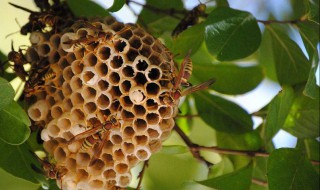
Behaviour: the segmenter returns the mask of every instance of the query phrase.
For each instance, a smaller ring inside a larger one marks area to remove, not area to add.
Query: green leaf
[[[104,17],[109,15],[109,14],[104,8],[97,4],[92,1],[88,0],[80,0],[82,1],[76,0],[67,0],[68,5],[73,13],[77,16],[92,17],[97,17],[95,16]]]
[[[253,168],[253,164],[251,162],[250,164],[234,172],[221,176],[215,178],[209,179],[202,181],[198,181],[198,183],[199,183],[206,186],[217,189],[230,190],[235,190],[233,189],[242,190],[248,190],[250,186],[251,182],[252,172]]]
[[[192,125],[193,123],[193,119],[192,117],[188,117],[186,116],[191,115],[192,115],[190,102],[188,97],[179,107],[180,112],[178,116],[176,117],[175,121],[178,126],[180,126],[180,127],[185,133],[189,133]],[[183,116],[182,117],[179,117],[179,116]]]
[[[9,173],[15,176],[26,180],[34,183],[38,183],[38,179],[41,179],[41,175],[36,173],[31,167],[31,164],[40,165],[35,160],[34,156],[29,152],[30,148],[26,143],[19,145],[10,145],[0,140],[0,149],[3,153],[0,157],[0,167]]]
[[[210,53],[216,56],[218,60],[222,61],[226,61],[238,59],[243,58],[248,56],[257,50],[260,44],[261,40],[261,34],[257,22],[253,16],[248,12],[233,9],[225,7],[219,7],[211,12],[205,22],[206,26],[205,31],[205,39],[207,47]]]
[[[258,63],[262,66],[266,76],[267,78],[277,82],[277,78],[275,66],[274,57],[272,46],[272,42],[271,40],[272,36],[265,30],[265,31],[262,36],[261,46],[260,47],[258,53],[259,51]]]
[[[222,156],[222,160],[218,163],[211,167],[210,171],[209,172],[208,178],[211,178],[220,176],[224,174],[230,173],[234,171],[234,167],[233,164],[230,159],[226,156]]]
[[[319,42],[319,24],[312,21],[305,21],[297,24],[298,29],[307,51],[309,56],[309,60],[313,60],[311,59],[315,56],[319,56],[317,54],[317,45]]]
[[[120,10],[124,5],[126,2],[126,0],[114,0],[113,4],[109,9],[108,7],[107,11],[112,12],[116,12]]]
[[[252,130],[253,123],[250,115],[246,111],[236,104],[232,102],[226,100],[218,96],[210,94],[206,92],[199,92],[194,94],[196,106],[200,116],[205,122],[216,130],[231,133],[243,133]]]
[[[319,94],[320,88],[316,83],[316,72],[318,67],[318,63],[317,65],[312,67],[310,71],[309,76],[307,83],[303,92],[303,94],[313,99],[319,99]]]
[[[1,110],[0,111],[0,139],[6,142],[7,143],[15,145],[21,144],[29,138],[30,132],[29,126],[31,125],[30,121],[27,115],[23,109],[15,102],[12,102],[12,103],[8,105]]]
[[[297,145],[296,147],[302,150],[306,155],[308,159],[313,160],[320,161],[320,151],[319,153],[320,146],[320,142],[315,139],[298,139]]]
[[[175,155],[177,154],[181,154],[185,153],[189,151],[187,147],[179,145],[166,145],[168,146],[163,146],[160,152],[158,153],[169,154]]]
[[[232,64],[222,63],[224,64],[211,64],[205,65],[200,63],[194,62],[193,67],[193,71],[192,78],[196,78],[197,80],[202,82],[211,78],[215,78],[216,82],[210,86],[210,88],[221,93],[226,94],[232,94],[232,95],[245,93],[254,89],[264,78],[262,68],[259,66],[253,66],[243,67]]]
[[[291,19],[298,19],[306,15],[308,11],[308,4],[309,0],[290,0],[291,5],[293,10],[292,13],[293,18]]]
[[[292,85],[307,81],[308,76],[310,69],[310,64],[300,48],[295,42],[290,39],[288,35],[284,34],[283,32],[276,28],[271,25],[266,26],[266,27],[272,38],[271,37],[273,55],[276,69],[277,76],[278,80],[281,85]]]
[[[200,47],[203,41],[204,37],[204,25],[202,24],[198,24],[187,29],[178,35],[178,37],[173,40],[173,46],[172,50],[174,54],[178,54],[178,57],[183,58],[187,54],[190,49],[191,51],[191,53],[195,53]]]
[[[281,148],[283,149],[278,149],[272,152],[268,160],[268,181],[270,190],[315,190],[319,188],[319,176],[313,168],[309,160],[307,160],[305,156],[301,151],[295,149]]]
[[[271,141],[271,140],[276,133],[282,128],[289,113],[294,99],[294,92],[292,88],[290,87],[283,87],[282,89],[274,99],[270,103],[266,119],[265,128],[265,138],[267,142]]]
[[[283,127],[283,129],[284,129],[289,132],[295,136],[299,138],[314,138],[318,137],[320,132],[319,125],[319,99],[312,99],[303,95],[304,94],[299,94],[295,99],[289,114],[287,118]]]
[[[260,149],[262,142],[261,138],[258,132],[256,131],[251,131],[241,134],[233,134],[221,132],[217,132],[217,145],[221,148],[229,149],[234,150],[240,150],[255,151]]]
[[[0,110],[6,106],[13,101],[13,100],[15,93],[14,89],[12,87],[9,82],[4,79],[0,77],[0,90],[1,88],[0,95]]]

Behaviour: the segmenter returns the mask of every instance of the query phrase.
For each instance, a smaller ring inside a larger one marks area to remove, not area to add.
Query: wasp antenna
[[[11,51],[14,51],[13,39],[12,41],[11,39]]]
[[[9,34],[5,36],[5,40],[6,39],[10,36],[14,34],[19,33],[21,31],[18,31],[10,33]]]
[[[10,2],[9,3],[9,4],[16,8],[23,10],[30,13],[37,13],[33,11],[31,11],[31,10],[18,5],[14,4]]]

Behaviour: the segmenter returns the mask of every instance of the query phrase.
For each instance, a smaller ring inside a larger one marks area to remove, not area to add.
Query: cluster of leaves
[[[214,139],[218,147],[225,150],[229,150],[230,155],[233,151],[252,152],[264,152],[271,155],[267,158],[234,155],[230,156],[221,155],[221,161],[209,169],[209,175],[200,177],[190,173],[200,169],[207,171],[203,166],[195,165],[195,160],[186,156],[190,156],[185,146],[165,146],[161,152],[151,157],[151,163],[146,174],[148,178],[144,185],[146,189],[181,189],[184,180],[193,180],[192,184],[197,183],[211,188],[227,190],[235,189],[269,189],[274,190],[281,189],[317,189],[319,184],[319,169],[313,166],[309,160],[319,160],[319,143],[316,139],[319,135],[319,87],[316,83],[315,73],[319,63],[319,54],[317,48],[319,41],[319,1],[303,0],[294,0],[292,4],[293,12],[289,21],[259,21],[251,13],[230,8],[227,0],[216,0],[214,6],[206,8],[207,15],[201,23],[188,27],[175,38],[171,38],[171,32],[187,14],[181,0],[164,1],[152,0],[147,0],[138,16],[138,23],[155,36],[160,38],[173,53],[179,64],[190,49],[192,53],[193,69],[191,83],[197,84],[215,76],[217,82],[209,88],[221,95],[214,95],[208,91],[198,92],[187,98],[181,106],[182,114],[198,115],[204,123],[198,119],[178,118],[177,123],[185,132],[191,134],[201,126],[214,129],[216,134],[211,136],[206,135],[204,131],[199,132],[201,136],[208,137],[207,141],[202,139],[195,143],[210,142]],[[0,157],[0,167],[12,174],[35,183],[39,180],[39,176],[32,171],[29,166],[35,160],[28,154],[28,150],[39,148],[34,135],[29,138],[30,132],[29,128],[30,122],[25,112],[13,98],[15,93],[10,84],[5,79],[0,78],[0,136],[0,150],[7,153]],[[241,95],[254,89],[266,78],[273,80],[281,85],[282,89],[265,107],[251,114],[235,103],[224,98],[221,94],[228,95]],[[78,16],[106,16],[121,9],[127,1],[129,6],[137,2],[132,1],[116,0],[112,6],[106,10],[88,0],[67,0],[72,11]],[[293,149],[275,149],[272,140],[275,135],[280,129],[285,130],[298,138],[297,148]],[[298,32],[304,43],[300,46],[290,38],[289,31]],[[261,117],[264,121],[257,129],[253,129],[253,116]],[[252,183],[252,179],[268,182],[267,186],[259,186]],[[169,168],[171,160],[174,176],[168,175],[168,170],[164,170],[163,164]],[[303,53],[302,48],[306,48],[307,56]],[[249,62],[254,64],[238,64],[241,62]],[[157,173],[165,172],[166,177]],[[264,24],[260,28],[258,22]],[[177,182],[172,184],[174,178]],[[11,164],[13,159],[15,163]]]

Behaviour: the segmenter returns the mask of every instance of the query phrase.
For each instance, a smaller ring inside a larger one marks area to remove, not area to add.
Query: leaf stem
[[[149,164],[149,160],[148,160],[144,161],[144,163],[142,169],[138,175],[139,180],[138,184],[136,188],[136,190],[140,190],[144,174],[145,171]]]
[[[296,24],[300,22],[302,22],[306,20],[305,18],[298,18],[300,19],[290,20],[281,21],[279,20],[258,20],[257,18],[257,22],[259,22],[265,25],[274,24],[272,23],[285,24]]]
[[[252,180],[252,183],[262,186],[267,187],[268,185],[268,183],[267,182],[256,178],[252,178],[251,182]]]
[[[201,117],[197,114],[193,115],[191,114],[189,115],[178,115],[174,118],[187,118],[188,119],[196,117]]]

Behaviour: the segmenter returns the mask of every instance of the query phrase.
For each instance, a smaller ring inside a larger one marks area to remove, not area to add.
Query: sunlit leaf
[[[248,190],[250,186],[251,182],[252,172],[253,168],[253,164],[251,162],[250,164],[234,172],[224,175],[214,178],[203,181],[198,181],[198,183],[199,183],[206,186],[217,189],[230,190],[235,190],[233,189],[242,190]]]
[[[216,130],[231,133],[241,133],[246,132],[251,130],[253,125],[251,116],[243,109],[235,103],[228,101],[222,98],[215,95],[212,95],[206,92],[198,92],[194,94],[196,106],[200,116],[205,122]]]
[[[216,56],[218,60],[223,61],[233,60],[243,58],[248,56],[257,50],[260,44],[261,40],[261,35],[260,30],[256,21],[254,17],[248,12],[241,11],[225,7],[219,7],[211,12],[205,22],[206,26],[205,31],[205,39],[209,52]]]
[[[288,35],[285,34],[281,31],[272,25],[266,27],[271,36],[272,47],[273,55],[275,63],[276,71],[278,80],[281,85],[292,85],[307,81],[308,76],[311,66],[307,59],[300,48],[295,42],[290,39]]]
[[[305,95],[311,98],[315,99],[319,99],[319,96],[320,88],[316,83],[316,77],[317,73],[316,73],[319,63],[317,64],[311,68],[309,75],[309,77],[307,83],[303,92],[304,94]]]
[[[277,82],[277,77],[275,65],[274,56],[273,52],[271,39],[272,37],[268,32],[264,32],[262,36],[262,39],[261,44],[259,48],[258,55],[259,55],[258,60],[259,64],[262,66],[264,71],[267,78]]]
[[[193,67],[193,72],[192,76],[197,79],[197,81],[203,82],[211,78],[215,78],[216,82],[210,86],[210,88],[221,93],[226,94],[242,94],[249,91],[254,89],[263,79],[263,72],[261,67],[257,66],[253,66],[243,67],[232,64],[226,64],[228,63],[220,64],[215,64],[205,65],[201,63],[194,62]]]
[[[307,158],[311,160],[315,160],[320,161],[320,151],[319,153],[320,146],[320,142],[315,139],[298,139],[297,145],[296,147],[300,149],[306,154]]]
[[[234,171],[234,167],[233,164],[230,159],[226,156],[222,156],[222,160],[218,163],[211,167],[210,171],[209,172],[208,178],[212,178],[220,176],[224,174],[230,173]]]
[[[318,189],[319,181],[319,176],[313,168],[309,160],[307,160],[304,154],[300,151],[296,149],[281,148],[273,151],[270,156],[268,160],[268,181],[270,190],[296,190],[300,189],[307,190],[313,190]]]
[[[110,11],[108,12],[114,12],[118,11],[123,7],[126,2],[126,0],[114,0],[112,6],[106,10]]]
[[[3,153],[0,157],[0,167],[9,173],[15,176],[26,180],[34,183],[38,183],[39,179],[43,179],[42,175],[41,175],[37,173],[31,168],[31,164],[34,164],[40,167],[36,160],[30,152],[29,153],[30,148],[26,143],[19,145],[10,145],[0,140],[0,149]]]
[[[268,143],[273,137],[283,126],[292,106],[294,98],[294,92],[292,88],[290,87],[283,87],[283,88],[274,99],[270,103],[266,119],[265,128],[265,138]]]
[[[255,156],[254,161],[253,178],[263,181],[266,181],[267,183],[267,158],[261,157],[256,157]],[[264,189],[266,190],[269,188],[259,185],[257,185],[253,183],[252,184],[250,189],[253,190],[260,190]]]
[[[103,8],[101,6],[90,0],[80,0],[82,1],[76,0],[67,0],[67,2],[72,12],[77,16],[93,17],[97,16],[104,17],[109,15],[109,13]]]
[[[160,153],[167,154],[171,154],[173,155],[185,153],[189,151],[187,147],[186,146],[174,145],[170,145],[172,146],[166,145],[168,146],[163,146],[160,152]]]
[[[312,99],[303,95],[304,94],[299,94],[295,99],[289,114],[287,118],[283,127],[283,129],[284,129],[292,134],[297,137],[302,138],[314,138],[318,137],[320,132],[319,123],[319,99]]]
[[[6,106],[11,102],[12,102],[14,97],[15,93],[14,89],[12,87],[9,82],[4,79],[0,77],[0,90],[1,88],[0,95],[0,110]]]
[[[27,115],[23,109],[15,102],[12,102],[1,110],[0,111],[0,139],[10,144],[11,144],[15,145],[20,144],[27,140],[30,134],[30,130],[29,127],[31,124],[29,119]]]
[[[252,151],[259,150],[261,146],[262,141],[260,136],[258,132],[256,131],[251,131],[241,134],[233,134],[221,132],[217,132],[217,143],[220,149],[221,148],[236,150],[245,150]]]
[[[298,29],[307,51],[309,56],[309,60],[312,60],[313,57],[316,56],[318,57],[317,52],[317,46],[319,42],[319,24],[314,22],[315,21],[304,21],[306,22],[301,22],[297,24]]]

